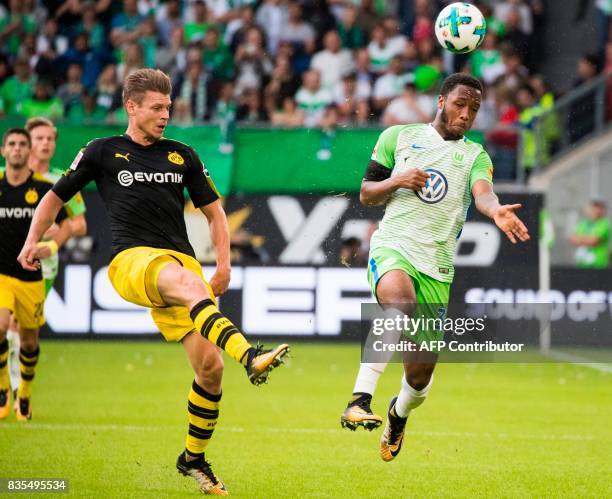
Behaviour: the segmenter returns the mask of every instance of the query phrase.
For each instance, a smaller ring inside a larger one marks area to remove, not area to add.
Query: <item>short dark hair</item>
[[[519,87],[518,91],[524,91],[528,93],[532,97],[536,97],[536,93],[534,89],[529,85],[523,85]]]
[[[4,146],[8,137],[13,134],[17,134],[25,136],[27,139],[28,145],[31,146],[31,138],[29,133],[26,129],[17,127],[15,127],[7,130],[3,135],[2,141],[2,145]]]
[[[595,54],[583,54],[582,59],[590,65],[598,72],[600,68],[600,64],[601,60],[599,56]]]
[[[460,85],[464,85],[478,90],[482,93],[484,93],[484,89],[482,84],[480,80],[471,75],[463,73],[454,73],[447,77],[444,81],[441,88],[440,93],[442,96],[446,96],[456,87]]]

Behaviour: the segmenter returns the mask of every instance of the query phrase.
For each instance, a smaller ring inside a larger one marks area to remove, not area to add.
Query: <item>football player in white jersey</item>
[[[470,129],[481,105],[483,88],[479,80],[469,75],[456,73],[444,80],[438,100],[438,110],[433,123],[393,126],[383,131],[378,140],[361,186],[360,199],[365,206],[387,205],[379,229],[371,236],[368,275],[373,295],[387,313],[400,315],[413,313],[417,305],[426,317],[445,318],[454,273],[453,260],[457,237],[463,226],[468,208],[473,198],[477,209],[492,220],[513,244],[529,240],[528,230],[515,213],[521,204],[501,205],[492,188],[493,166],[489,156],[482,147],[464,136]],[[429,350],[405,353],[401,391],[390,402],[387,421],[380,443],[381,458],[386,461],[394,459],[400,451],[408,414],[423,403],[431,386],[438,354]],[[390,358],[379,358],[377,362],[362,362],[351,399],[341,418],[342,426],[355,430],[359,425],[370,430],[382,425],[382,418],[372,413],[370,404],[378,380]],[[443,338],[442,331],[420,331],[410,339],[418,344]]]

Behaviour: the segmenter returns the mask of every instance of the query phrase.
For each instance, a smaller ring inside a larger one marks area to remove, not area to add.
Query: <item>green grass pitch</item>
[[[377,453],[380,430],[350,432],[339,428],[339,416],[351,391],[358,365],[359,347],[355,344],[296,343],[290,366],[274,372],[268,385],[251,387],[242,368],[227,358],[220,420],[206,455],[234,497],[246,497],[604,497],[612,495],[612,374],[569,364],[440,364],[428,401],[411,416],[403,449],[396,461],[384,464]],[[198,497],[195,482],[177,474],[173,464],[183,445],[186,428],[186,398],[192,377],[181,346],[158,342],[99,342],[47,341],[41,345],[42,354],[34,386],[34,420],[18,424],[12,415],[0,424],[0,477],[68,478],[71,496],[79,497]],[[390,365],[380,382],[373,407],[384,414],[388,399],[398,391],[401,366]]]

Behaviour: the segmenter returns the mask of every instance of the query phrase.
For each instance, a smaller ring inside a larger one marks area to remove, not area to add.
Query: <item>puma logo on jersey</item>
[[[115,153],[115,158],[120,158],[125,159],[128,163],[129,161],[129,157],[128,157],[130,153],[126,153],[125,155],[119,153]]]

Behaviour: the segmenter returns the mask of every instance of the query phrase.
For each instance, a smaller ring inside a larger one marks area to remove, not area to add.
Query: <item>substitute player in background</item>
[[[65,164],[63,168],[50,164],[56,150],[57,136],[57,129],[51,121],[44,117],[36,117],[28,120],[25,125],[25,129],[30,133],[31,141],[31,149],[28,164],[29,169],[54,183],[60,179],[66,168]],[[82,236],[86,234],[87,228],[85,216],[86,208],[82,195],[78,193],[64,205],[69,218],[72,236]],[[16,322],[13,317],[7,336],[9,343],[9,369],[11,384],[15,391],[20,382],[19,351],[20,347],[18,329]],[[45,285],[45,297],[50,292],[59,270],[59,256],[56,252],[48,258],[41,260],[41,268]]]
[[[141,69],[129,75],[124,82],[123,98],[128,117],[128,128],[124,135],[93,140],[80,152],[67,172],[44,198],[36,212],[27,241],[18,260],[25,268],[33,271],[38,253],[36,245],[62,205],[91,181],[95,181],[107,208],[112,232],[112,258],[108,273],[114,288],[127,301],[150,308],[153,319],[166,340],[182,342],[196,375],[188,399],[189,428],[184,452],[179,455],[176,466],[179,472],[194,478],[204,493],[227,495],[226,487],[214,474],[204,455],[218,418],[223,365],[219,347],[244,366],[251,382],[257,384],[265,381],[270,371],[279,365],[289,348],[285,343],[270,351],[252,347],[234,324],[219,311],[215,297],[226,292],[230,279],[230,254],[228,224],[219,196],[207,171],[194,150],[185,144],[161,137],[169,119],[171,85],[169,77],[159,70]],[[208,221],[217,256],[216,272],[209,283],[204,280],[201,268],[188,241],[184,218],[185,186],[195,206],[201,209]]]
[[[31,419],[32,414],[31,387],[39,354],[38,337],[39,329],[44,323],[44,307],[45,291],[41,270],[30,272],[23,269],[16,259],[25,241],[35,209],[43,197],[52,188],[52,183],[41,176],[30,171],[27,166],[31,143],[28,131],[18,128],[11,128],[4,134],[2,145],[2,155],[5,159],[7,169],[0,173],[0,268],[0,419],[6,418],[10,412],[9,405],[8,343],[6,335],[11,315],[17,320],[21,346],[19,354],[21,377],[14,399],[14,408],[17,419],[21,421]],[[61,223],[51,240],[36,243],[36,258],[46,258],[56,253],[58,248],[70,237],[71,230],[64,210],[60,207],[52,221],[57,217]]]
[[[387,129],[379,137],[361,187],[360,198],[364,205],[386,204],[385,214],[377,231],[372,235],[369,259],[368,277],[374,297],[385,308],[401,308],[400,313],[410,313],[416,304],[434,307],[433,313],[445,315],[454,274],[453,261],[457,238],[463,226],[473,196],[477,210],[493,220],[513,243],[530,239],[526,227],[514,213],[521,205],[501,205],[492,189],[493,167],[489,156],[480,145],[463,137],[471,127],[481,104],[483,89],[478,79],[465,74],[453,74],[444,81],[438,101],[438,111],[433,123],[394,126]],[[404,358],[405,375],[402,379],[401,392],[390,401],[387,423],[380,444],[381,457],[387,462],[399,453],[409,412],[423,403],[432,384],[432,377],[437,358],[436,352],[409,352]],[[352,429],[361,426],[371,429],[382,424],[382,418],[372,413],[370,405],[377,382],[385,367],[386,363],[362,363],[353,392],[353,396],[341,418],[342,425]]]

